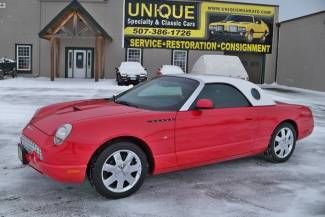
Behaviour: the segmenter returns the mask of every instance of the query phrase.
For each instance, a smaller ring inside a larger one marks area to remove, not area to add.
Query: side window
[[[129,62],[140,62],[141,64],[142,60],[142,49],[134,48],[127,48],[127,55],[126,60]]]
[[[192,109],[196,108],[195,107],[196,101],[199,99],[209,99],[213,101],[215,109],[216,108],[231,108],[246,107],[250,107],[251,105],[247,99],[239,90],[232,86],[227,84],[207,84],[201,92],[197,99],[192,106]]]
[[[175,65],[180,67],[185,73],[187,70],[187,58],[188,52],[185,50],[173,50],[172,55],[172,65]]]

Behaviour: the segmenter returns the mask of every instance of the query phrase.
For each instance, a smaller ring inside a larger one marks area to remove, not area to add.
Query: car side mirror
[[[118,71],[119,70],[118,67],[115,67],[115,70]]]
[[[214,106],[213,102],[209,99],[199,99],[196,104],[196,108],[201,110],[212,109],[214,108]]]

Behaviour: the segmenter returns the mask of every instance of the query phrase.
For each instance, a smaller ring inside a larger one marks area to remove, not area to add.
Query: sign
[[[0,2],[0,9],[5,9],[6,7],[6,3],[4,2]]]
[[[275,8],[270,6],[234,3],[215,2],[189,1],[141,0],[125,0],[124,5],[124,47],[141,48],[180,49],[195,50],[220,51],[245,52],[259,53],[266,54],[272,52],[272,45]]]

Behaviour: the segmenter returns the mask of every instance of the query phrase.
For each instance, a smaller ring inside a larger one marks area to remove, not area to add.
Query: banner
[[[272,52],[273,29],[275,8],[271,6],[218,2],[173,1],[157,0],[125,0],[124,17],[124,46],[134,48],[151,48],[174,49],[200,50],[215,51],[247,52],[267,54]]]

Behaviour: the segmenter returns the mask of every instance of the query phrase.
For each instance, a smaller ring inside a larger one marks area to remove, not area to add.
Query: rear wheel
[[[104,149],[93,162],[90,169],[90,181],[99,194],[105,197],[110,198],[117,199],[126,197],[136,192],[142,185],[148,170],[148,162],[145,154],[137,145],[127,142],[123,142],[119,143],[116,143]]]
[[[3,80],[4,78],[4,73],[1,69],[0,71],[0,80]]]
[[[277,127],[273,134],[269,145],[267,150],[265,151],[264,156],[269,161],[278,163],[279,162],[284,162],[288,160],[290,158],[294,151],[296,143],[296,139],[297,135],[295,128],[289,123],[284,123]]]
[[[260,39],[260,43],[265,43],[267,35],[268,35],[268,32],[265,32]]]

